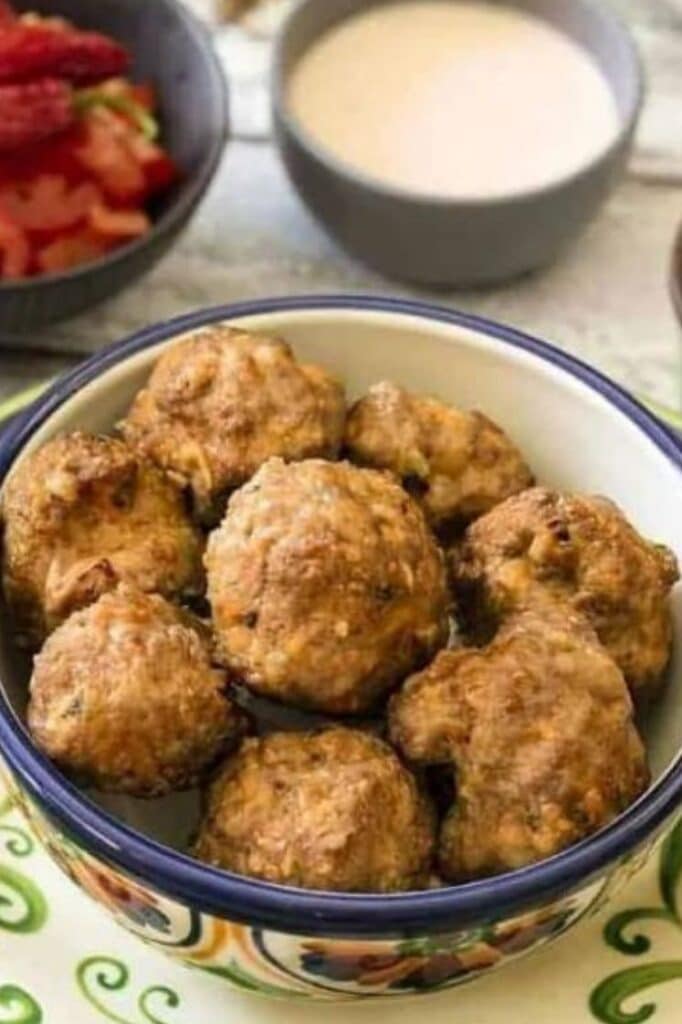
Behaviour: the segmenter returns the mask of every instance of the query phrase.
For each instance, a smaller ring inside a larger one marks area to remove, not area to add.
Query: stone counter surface
[[[668,262],[675,230],[682,217],[682,0],[619,0],[615,5],[631,26],[641,48],[649,83],[647,101],[629,174],[587,232],[549,269],[491,290],[433,292],[401,286],[380,277],[344,255],[316,224],[293,193],[269,139],[266,81],[270,34],[282,2],[275,0],[247,15],[241,25],[216,28],[216,37],[231,82],[234,135],[213,188],[192,224],[172,253],[135,287],[91,313],[24,339],[0,338],[0,395],[10,394],[60,370],[97,348],[146,324],[201,306],[269,295],[356,291],[417,296],[509,322],[580,355],[632,389],[675,406],[680,400],[680,338],[667,293]],[[212,0],[191,0],[205,16],[213,11]]]

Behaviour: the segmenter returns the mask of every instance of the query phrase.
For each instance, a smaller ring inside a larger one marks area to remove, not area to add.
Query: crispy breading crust
[[[207,811],[195,848],[196,856],[218,867],[281,884],[324,890],[386,892],[420,888],[427,884],[435,833],[434,811],[412,775],[387,744],[361,731],[336,728],[320,733],[275,733],[265,738],[246,740],[238,752],[229,759],[210,790]]]
[[[210,537],[205,557],[208,585],[220,660],[257,692],[299,706],[337,713],[366,711],[415,666],[425,663],[447,636],[448,597],[442,556],[416,504],[389,475],[341,463],[312,460],[289,464],[273,458],[231,499],[224,522]]]

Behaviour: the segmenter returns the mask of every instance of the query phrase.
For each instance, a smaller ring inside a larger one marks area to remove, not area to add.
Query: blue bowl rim
[[[5,697],[0,693],[0,751],[33,799],[94,855],[142,880],[145,884],[196,910],[248,924],[298,935],[377,938],[435,933],[498,919],[554,899],[565,897],[657,832],[682,803],[682,752],[652,788],[611,824],[582,842],[544,861],[513,872],[436,890],[388,895],[317,892],[276,885],[214,869],[141,834],[94,805],[56,770],[34,746]],[[585,384],[630,420],[682,471],[682,441],[622,388],[580,360],[519,330],[476,316],[424,302],[362,295],[305,295],[243,302],[201,310],[154,325],[102,350],[56,382],[5,430],[0,439],[0,485],[25,443],[57,408],[105,370],[146,348],[212,322],[253,315],[294,311],[352,310],[412,316],[422,320],[468,328],[532,354]]]
[[[151,229],[144,235],[114,249],[107,254],[65,271],[42,274],[38,276],[12,280],[0,280],[0,297],[54,286],[104,271],[125,261],[136,253],[145,250],[184,222],[210,186],[220,164],[229,130],[229,106],[227,81],[207,27],[199,19],[181,0],[154,0],[159,4],[171,11],[183,21],[210,69],[212,82],[211,95],[214,135],[210,149],[204,156],[197,170],[186,179],[177,197],[152,224]]]

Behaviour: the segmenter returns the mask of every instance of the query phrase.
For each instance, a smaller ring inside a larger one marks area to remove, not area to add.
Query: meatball
[[[144,797],[155,796],[196,784],[203,771],[233,744],[243,731],[243,717],[226,696],[227,675],[211,664],[209,638],[201,622],[162,598],[121,586],[85,609],[75,613],[50,636],[34,664],[27,721],[37,745],[64,770],[102,790]]]
[[[18,464],[5,485],[2,500],[4,527],[3,579],[6,598],[25,642],[37,646],[46,634],[74,610],[88,604],[123,580],[145,591],[157,591],[169,597],[195,595],[203,590],[202,539],[189,521],[180,492],[157,468],[141,459],[120,440],[78,432],[53,439]]]
[[[446,638],[448,601],[443,558],[416,504],[389,475],[344,464],[313,460],[288,464],[275,458],[264,465],[254,478],[232,497],[225,519],[209,540],[205,560],[219,659],[256,692],[301,707],[335,713],[366,711],[417,664],[424,663]]]
[[[620,667],[638,701],[655,696],[671,651],[671,617],[667,594],[679,576],[675,557],[665,547],[644,541],[614,504],[605,498],[567,494],[536,487],[510,499],[471,526],[461,547],[454,551],[453,567],[455,580],[463,608],[468,605],[479,619],[504,615],[508,609],[534,602],[538,587],[571,600],[573,606],[588,616],[600,639]]]
[[[621,672],[599,642],[586,618],[565,605],[548,603],[541,609],[524,610],[508,618],[489,648],[442,651],[427,670],[410,678],[390,706],[390,730],[392,739],[412,761],[456,766],[457,799],[442,826],[439,851],[440,871],[448,880],[458,881],[514,869],[548,857],[600,828],[628,807],[649,783],[645,752],[633,722],[631,700]]]
[[[419,499],[430,522],[437,528],[451,522],[460,525],[476,518],[506,498],[530,486],[533,482],[531,472],[518,449],[498,426],[479,412],[462,412],[433,398],[411,394],[393,383],[383,382],[373,386],[351,409],[346,426],[345,443],[352,458],[360,464],[392,470]]]
[[[121,427],[124,437],[191,491],[198,515],[211,526],[220,519],[226,495],[246,482],[271,455],[291,461],[316,456],[335,459],[341,445],[345,415],[344,387],[318,366],[297,364],[289,345],[279,339],[217,325],[172,346],[157,362],[146,387],[139,393]]]
[[[313,889],[389,892],[426,886],[436,831],[432,808],[411,773],[403,766],[391,748],[375,737],[356,730],[335,728],[319,733],[277,733],[244,742],[239,752],[229,759],[210,790],[207,811],[195,848],[196,856],[216,866],[271,882]]]

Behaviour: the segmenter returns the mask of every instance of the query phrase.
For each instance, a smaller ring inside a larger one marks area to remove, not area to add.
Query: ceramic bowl
[[[542,188],[497,199],[435,198],[386,186],[336,159],[314,141],[287,108],[286,85],[290,71],[306,51],[327,29],[368,6],[368,0],[302,0],[284,25],[276,47],[272,91],[273,117],[277,141],[288,173],[304,203],[336,239],[353,254],[389,277],[435,286],[492,284],[547,264],[590,221],[624,171],[641,105],[643,82],[639,57],[626,28],[609,8],[594,0],[509,0],[514,5],[545,20],[588,49],[613,89],[620,120],[618,136],[587,168]]]
[[[287,888],[221,872],[190,859],[181,851],[196,821],[197,798],[194,792],[150,803],[78,792],[35,748],[23,725],[28,665],[17,656],[7,625],[0,618],[0,745],[16,795],[57,864],[125,926],[151,944],[240,988],[272,995],[351,999],[423,992],[473,979],[567,931],[583,914],[603,904],[644,861],[673,820],[682,798],[682,587],[674,595],[676,655],[666,693],[645,724],[654,780],[647,793],[603,831],[543,863],[493,878],[438,890],[389,896],[322,893]],[[606,493],[618,502],[643,532],[682,553],[682,443],[616,385],[569,356],[507,327],[427,305],[371,298],[313,297],[262,301],[201,312],[151,328],[99,353],[52,387],[0,437],[0,479],[17,459],[60,431],[76,428],[107,431],[121,416],[165,345],[201,326],[222,321],[285,336],[300,357],[322,363],[345,379],[352,397],[383,377],[462,405],[484,409],[509,430],[529,458],[540,479],[565,488]]]
[[[129,48],[134,58],[132,75],[135,80],[153,82],[159,95],[163,142],[184,173],[181,182],[158,200],[151,232],[96,260],[67,272],[0,284],[0,329],[21,333],[72,316],[108,298],[149,270],[165,253],[186,224],[207,189],[217,169],[223,151],[227,129],[227,96],[224,78],[207,31],[179,0],[16,0],[16,9],[68,17],[81,27],[109,33]]]

